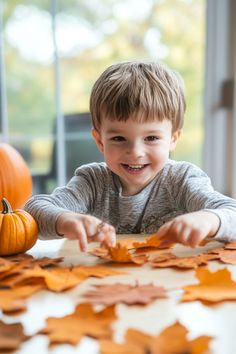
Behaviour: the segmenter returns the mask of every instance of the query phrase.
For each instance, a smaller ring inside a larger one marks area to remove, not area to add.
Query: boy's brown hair
[[[178,73],[170,69],[160,62],[132,61],[128,61],[112,65],[105,70],[94,84],[90,98],[90,109],[94,128],[98,131],[100,130],[102,119],[107,118],[111,120],[125,121],[131,118],[141,122],[151,120],[156,120],[161,121],[168,118],[172,123],[172,131],[174,132],[182,128],[183,124],[186,105],[182,79]]]

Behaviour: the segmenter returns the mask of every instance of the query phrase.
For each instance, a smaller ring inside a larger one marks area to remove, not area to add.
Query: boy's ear
[[[174,151],[178,141],[182,132],[182,130],[178,129],[180,130],[175,131],[172,135],[170,147],[170,151]]]
[[[91,133],[98,147],[98,148],[102,154],[104,151],[104,147],[102,142],[101,137],[98,131],[93,128],[92,127]]]

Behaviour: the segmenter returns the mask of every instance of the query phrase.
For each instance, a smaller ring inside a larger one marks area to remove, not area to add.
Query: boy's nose
[[[145,154],[144,153],[143,145],[139,143],[131,143],[129,144],[128,145],[126,150],[126,154],[131,155],[135,157],[141,157]]]

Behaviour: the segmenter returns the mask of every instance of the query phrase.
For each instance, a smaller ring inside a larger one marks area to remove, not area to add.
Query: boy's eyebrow
[[[146,134],[154,134],[161,133],[164,131],[161,129],[155,129],[157,130],[145,131],[142,133]],[[106,132],[109,134],[124,134],[125,132],[119,130],[111,129]]]
[[[119,134],[117,133],[121,134],[121,131],[113,129],[111,129],[106,132],[109,134]]]

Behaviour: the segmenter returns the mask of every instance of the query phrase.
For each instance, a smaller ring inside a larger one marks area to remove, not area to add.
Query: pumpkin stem
[[[12,208],[10,204],[6,198],[3,198],[2,201],[3,209],[2,214],[6,214],[13,213],[13,212]]]

